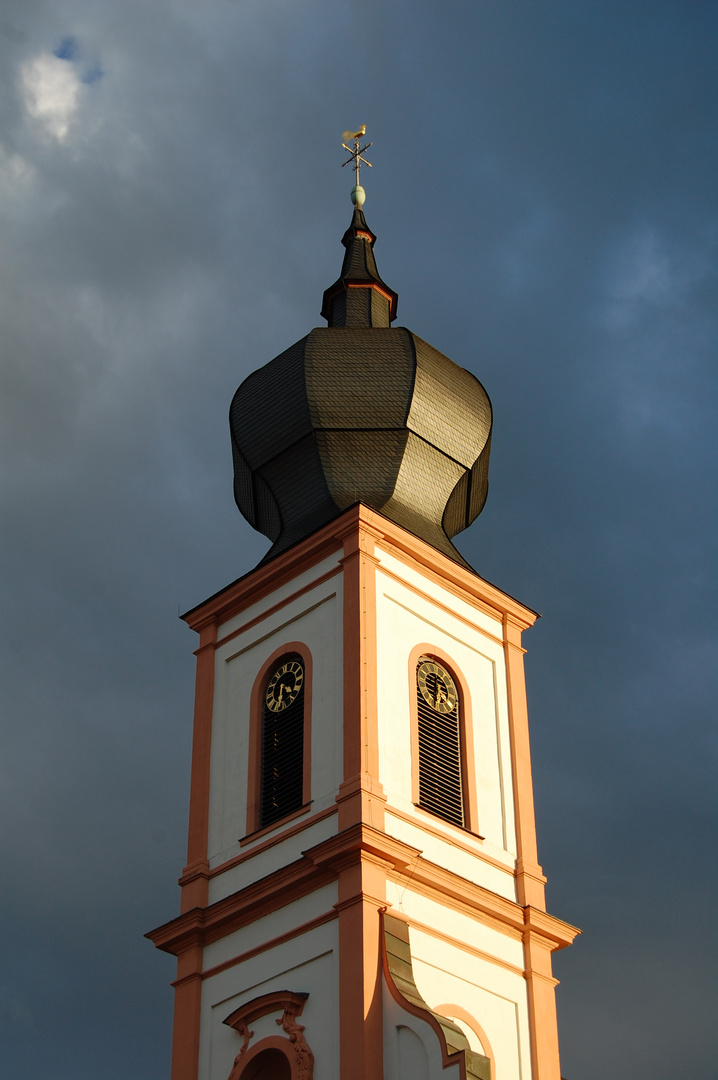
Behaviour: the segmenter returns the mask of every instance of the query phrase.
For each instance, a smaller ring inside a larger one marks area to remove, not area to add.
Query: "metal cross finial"
[[[366,133],[366,125],[362,125],[357,131],[344,131],[342,138],[342,146],[350,155],[341,167],[353,163],[355,171],[355,187],[352,193],[352,201],[357,205],[361,206],[364,201],[364,191],[360,184],[360,168],[362,163],[370,167],[374,166],[362,155],[372,145],[371,141],[360,147],[360,141]],[[352,139],[354,143],[353,148],[346,144]]]

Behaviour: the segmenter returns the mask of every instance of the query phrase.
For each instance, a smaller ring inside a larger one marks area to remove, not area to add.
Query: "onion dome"
[[[249,375],[236,392],[229,412],[234,461],[234,490],[237,506],[252,526],[274,541],[265,562],[315,531],[359,502],[389,518],[458,562],[467,565],[450,541],[479,515],[487,497],[492,411],[488,396],[478,379],[407,329],[389,325],[396,318],[397,296],[379,277],[373,251],[376,239],[356,203],[351,224],[341,241],[346,249],[340,277],[324,294],[322,313],[329,326],[315,329],[263,367]]]

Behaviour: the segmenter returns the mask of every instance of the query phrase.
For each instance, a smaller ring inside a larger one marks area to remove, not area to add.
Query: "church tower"
[[[492,414],[488,395],[475,377],[405,328],[393,328],[398,296],[379,276],[357,176],[341,274],[323,296],[326,322],[246,379],[235,395],[230,412],[237,506],[273,543],[260,565],[183,616],[199,636],[187,863],[181,878],[181,915],[147,936],[178,959],[171,1080],[561,1080],[551,953],[571,943],[578,931],[545,911],[543,872],[538,864],[521,636],[537,615],[471,569],[450,541],[479,515],[486,499]],[[355,139],[350,159],[358,166],[364,147]]]

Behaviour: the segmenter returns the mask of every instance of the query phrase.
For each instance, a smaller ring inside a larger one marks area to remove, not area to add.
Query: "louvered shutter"
[[[260,805],[260,827],[267,826],[300,808],[303,804],[304,688],[303,684],[299,694],[289,706],[280,712],[272,711],[263,703],[262,722]],[[283,659],[282,664],[292,657],[288,657]]]
[[[463,827],[465,823],[461,760],[460,705],[458,699],[452,711],[448,713],[436,712],[425,700],[417,685],[416,689],[418,718],[419,774],[419,806],[456,825]],[[427,658],[422,657],[417,666],[417,671],[422,662]]]

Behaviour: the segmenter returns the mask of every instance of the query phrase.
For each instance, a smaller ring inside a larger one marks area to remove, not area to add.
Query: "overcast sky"
[[[366,122],[372,141],[366,207],[381,277],[399,293],[399,325],[405,325],[481,378],[493,402],[495,423],[487,508],[457,544],[478,572],[544,615],[525,637],[540,850],[551,911],[584,929],[575,946],[556,957],[563,1074],[571,1080],[716,1080],[716,489],[717,7],[701,0],[360,0],[1,0],[0,5],[0,294],[3,544],[3,700],[0,793],[3,935],[0,966],[0,1035],[3,1074],[14,1080],[148,1080],[169,1075],[173,962],[142,937],[178,912],[177,878],[185,858],[195,637],[176,616],[253,567],[268,547],[234,508],[227,410],[239,381],[318,324],[323,290],[337,277],[352,206],[340,142],[343,129]]]

